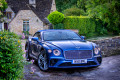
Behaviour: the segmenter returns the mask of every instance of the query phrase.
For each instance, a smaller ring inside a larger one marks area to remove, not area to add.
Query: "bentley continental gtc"
[[[46,71],[50,68],[72,68],[89,67],[96,67],[100,66],[100,65],[102,61],[101,51],[99,47],[99,46],[92,42],[86,41],[84,36],[80,36],[76,33],[70,30],[40,30],[35,33],[33,37],[29,38],[26,42],[25,46],[26,52],[26,56],[27,60],[29,60],[34,59],[37,63],[40,69],[44,71]]]

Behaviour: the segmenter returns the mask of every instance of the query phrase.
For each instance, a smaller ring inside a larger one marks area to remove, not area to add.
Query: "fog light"
[[[49,48],[48,53],[52,53],[52,49],[51,51]]]

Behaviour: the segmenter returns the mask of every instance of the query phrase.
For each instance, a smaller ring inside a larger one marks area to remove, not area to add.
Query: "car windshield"
[[[46,41],[50,41],[63,40],[81,40],[81,39],[75,32],[69,31],[47,31],[49,32],[44,32],[43,35],[43,39]]]

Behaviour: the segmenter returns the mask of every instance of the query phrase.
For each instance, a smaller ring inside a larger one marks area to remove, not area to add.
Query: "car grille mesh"
[[[62,66],[60,67],[64,66],[62,67],[67,66],[86,66],[97,65],[97,63],[92,61],[87,62],[89,63],[83,64],[72,64],[69,62],[63,63],[58,66]]]
[[[68,50],[70,51],[65,51],[64,55],[65,53],[64,57],[65,55],[65,59],[88,59],[92,58],[92,51],[90,50]]]

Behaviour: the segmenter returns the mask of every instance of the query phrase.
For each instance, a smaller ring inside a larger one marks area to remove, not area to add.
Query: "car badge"
[[[81,47],[76,47],[78,49]]]

